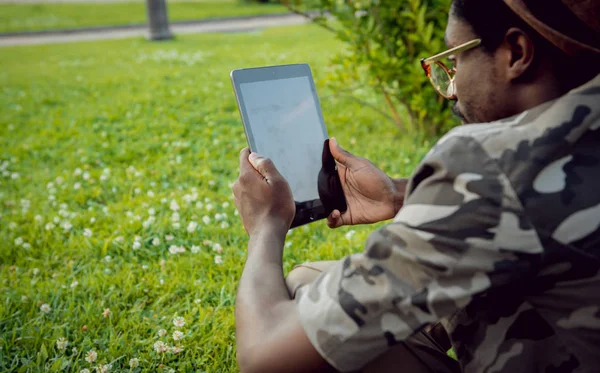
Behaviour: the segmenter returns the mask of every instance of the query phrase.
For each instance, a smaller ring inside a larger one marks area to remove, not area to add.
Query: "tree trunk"
[[[166,0],[146,0],[147,8],[147,14],[149,29],[148,40],[168,40],[174,38],[169,29],[169,28]]]

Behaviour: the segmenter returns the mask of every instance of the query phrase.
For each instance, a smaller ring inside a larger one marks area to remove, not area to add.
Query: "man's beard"
[[[452,113],[461,120],[462,123],[464,124],[468,123],[468,121],[464,114],[462,113],[458,107],[458,102],[455,102],[453,106],[452,107]]]

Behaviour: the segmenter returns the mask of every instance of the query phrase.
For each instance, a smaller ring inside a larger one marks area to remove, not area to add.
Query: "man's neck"
[[[523,84],[517,92],[514,98],[516,112],[522,112],[533,108],[550,101],[557,99],[567,93],[571,89],[566,89],[562,88],[556,79],[549,75],[545,75],[537,78],[534,83],[527,84]]]

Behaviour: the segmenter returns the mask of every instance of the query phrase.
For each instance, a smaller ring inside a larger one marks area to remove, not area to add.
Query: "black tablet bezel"
[[[307,77],[310,83],[311,91],[316,104],[319,119],[323,133],[324,139],[328,139],[328,135],[325,124],[311,69],[308,64],[293,64],[287,65],[271,66],[233,70],[230,74],[236,97],[243,125],[250,150],[254,152],[256,148],[252,131],[240,87],[241,84],[301,77]],[[309,201],[295,201],[296,207],[296,214],[290,228],[292,228],[318,220],[326,218],[327,216],[325,209],[320,199],[316,199]]]

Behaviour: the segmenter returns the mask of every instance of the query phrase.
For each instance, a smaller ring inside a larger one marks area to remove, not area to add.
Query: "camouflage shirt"
[[[374,232],[367,241],[365,251],[345,258],[311,284],[300,289],[297,298],[301,322],[310,340],[323,357],[340,371],[354,371],[426,325],[441,320],[448,331],[464,373],[600,372],[600,76],[558,99],[502,121],[458,127],[442,138],[423,160],[409,182],[405,204],[392,223]]]

